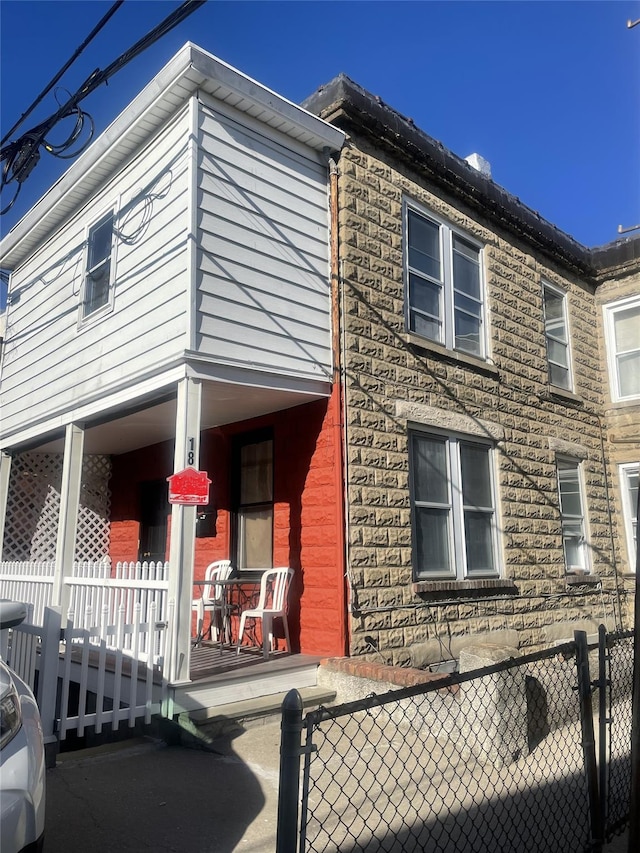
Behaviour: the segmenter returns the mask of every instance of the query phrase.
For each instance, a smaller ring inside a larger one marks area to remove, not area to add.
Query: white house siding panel
[[[318,153],[246,116],[239,118],[226,103],[223,111],[201,104],[199,117],[197,330],[196,345],[199,353],[221,363],[251,367],[289,376],[326,379],[331,367],[328,202],[326,165]]]
[[[45,423],[110,391],[122,389],[183,354],[187,346],[188,281],[187,277],[189,122],[185,109],[148,146],[144,148],[19,269],[13,272],[7,332],[2,369],[2,432],[5,437],[36,422]],[[118,206],[113,310],[79,326],[79,301],[83,278],[86,227],[116,202]]]

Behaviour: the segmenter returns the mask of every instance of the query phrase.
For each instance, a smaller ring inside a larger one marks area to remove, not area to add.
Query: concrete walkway
[[[45,840],[46,853],[195,853],[229,853],[233,851],[272,853],[275,849],[280,731],[279,721],[250,728],[234,737],[216,740],[213,752],[167,746],[160,742],[145,739],[59,755],[56,768],[48,771]]]

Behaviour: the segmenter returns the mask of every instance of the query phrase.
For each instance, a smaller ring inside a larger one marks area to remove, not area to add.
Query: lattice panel
[[[55,557],[63,461],[62,454],[38,453],[26,453],[15,457],[12,461],[2,560],[51,560]],[[97,560],[109,554],[109,526],[111,495],[109,484],[111,473],[111,462],[109,456],[85,455],[83,461],[82,483],[75,560]]]

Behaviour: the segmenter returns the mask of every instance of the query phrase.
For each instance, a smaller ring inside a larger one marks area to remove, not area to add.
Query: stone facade
[[[525,209],[534,226],[519,236],[507,221],[506,207],[525,208],[506,194],[504,211],[475,202],[471,189],[463,200],[451,176],[431,178],[447,171],[421,150],[422,138],[410,123],[355,87],[345,96],[340,77],[308,105],[350,133],[339,160],[340,253],[344,404],[347,451],[348,566],[351,654],[384,664],[411,666],[413,645],[433,641],[442,647],[442,659],[455,657],[452,649],[460,637],[504,630],[518,630],[521,648],[534,649],[544,644],[544,629],[552,625],[586,619],[615,628],[630,616],[614,543],[622,540],[619,520],[611,512],[612,471],[605,452],[604,395],[596,279],[586,261],[588,250],[572,248],[571,240],[545,222],[547,244],[535,235],[535,214]],[[416,577],[413,549],[408,435],[413,426],[488,438],[494,446],[500,567],[500,578],[425,581]],[[414,203],[483,247],[488,358],[481,359],[437,345],[406,330],[403,204]],[[556,461],[560,453],[580,462],[585,502],[588,574],[570,577],[565,570]],[[543,298],[543,281],[567,295],[573,383],[571,392],[549,386]]]

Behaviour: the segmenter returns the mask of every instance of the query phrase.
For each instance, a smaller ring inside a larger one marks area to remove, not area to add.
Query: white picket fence
[[[20,676],[35,689],[48,742],[64,739],[69,731],[74,730],[81,736],[88,725],[98,733],[107,722],[116,730],[122,722],[132,727],[142,717],[148,724],[152,714],[159,711],[168,694],[165,668],[172,642],[173,605],[168,600],[168,563],[118,563],[113,570],[108,560],[96,563],[80,562],[73,565],[73,575],[63,580],[70,589],[70,605],[64,620],[59,609],[50,606],[54,579],[52,562],[0,563],[0,597],[23,601],[30,605],[26,623],[12,630],[7,657]]]
[[[143,620],[152,603],[156,605],[156,618],[162,621],[165,617],[169,562],[118,562],[113,569],[110,560],[74,562],[71,576],[64,579],[65,586],[70,586],[69,613],[75,626],[90,629],[97,627],[104,618],[103,613],[105,606],[108,612],[108,622],[115,624],[123,606],[125,623],[132,621],[136,604],[141,604]],[[45,607],[51,606],[55,564],[51,561],[0,562],[0,597],[21,601],[33,605],[32,624],[42,625]]]

